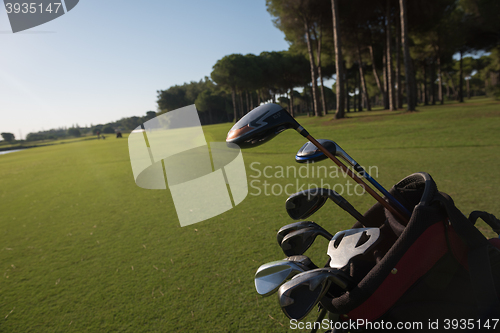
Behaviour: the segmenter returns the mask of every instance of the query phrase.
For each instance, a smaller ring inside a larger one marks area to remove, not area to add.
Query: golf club
[[[270,262],[259,267],[255,275],[255,286],[258,293],[263,296],[268,296],[276,292],[283,283],[290,278],[295,275],[305,271],[317,268],[317,267],[308,257],[301,255],[293,256],[281,260]]]
[[[380,228],[358,228],[338,232],[331,240],[329,244],[327,253],[330,257],[330,267],[339,269],[345,267],[353,258],[364,255],[368,255],[373,247],[379,243],[380,239]]]
[[[280,246],[282,242],[284,237],[289,233],[296,230],[308,228],[313,227],[321,228],[322,227],[312,221],[299,221],[301,222],[297,222],[286,225],[279,229],[278,233],[277,234],[277,241]]]
[[[321,139],[317,141],[324,146],[329,152],[338,157],[340,157],[348,163],[359,173],[366,179],[378,190],[389,199],[390,202],[396,206],[402,212],[409,216],[411,215],[409,211],[396,199],[382,186],[372,177],[368,173],[364,168],[346,153],[338,144],[331,140]],[[296,155],[296,162],[301,163],[315,162],[323,160],[327,158],[325,154],[323,153],[315,146],[310,142],[306,142],[299,150]]]
[[[351,278],[344,272],[336,269],[328,268],[318,268],[298,274],[289,281],[283,284],[278,291],[279,302],[283,312],[291,319],[301,320],[308,314],[321,299],[329,289],[331,283],[335,284],[344,290],[348,290],[352,285]]]
[[[286,235],[280,245],[286,256],[302,255],[313,243],[318,235],[321,235],[329,241],[331,240],[333,236],[319,225],[318,227],[312,227],[293,231]]]
[[[241,148],[251,148],[262,144],[270,140],[283,131],[287,129],[292,128],[306,138],[335,163],[355,181],[359,184],[374,198],[387,209],[403,222],[407,223],[408,219],[372,189],[363,182],[363,180],[356,175],[318,142],[287,112],[279,105],[270,103],[259,106],[248,113],[235,124],[228,133],[226,140],[227,143],[232,143],[236,144]]]
[[[309,141],[303,145],[298,151],[295,157],[296,163],[305,163],[318,162],[327,159],[327,156]],[[321,139],[316,140],[325,148],[330,152],[335,155],[336,151],[336,144],[331,140]]]
[[[290,217],[297,220],[306,218],[312,215],[324,205],[329,198],[336,203],[336,204],[364,225],[366,220],[364,216],[357,211],[349,202],[333,190],[322,188],[312,188],[291,195],[286,201],[286,210]]]
[[[322,307],[321,310],[319,308],[318,310],[320,310],[320,313],[317,318],[315,324],[317,323],[321,324],[323,319],[324,319],[327,313],[328,312],[326,308]],[[315,325],[311,331],[311,333],[316,333],[318,329]]]

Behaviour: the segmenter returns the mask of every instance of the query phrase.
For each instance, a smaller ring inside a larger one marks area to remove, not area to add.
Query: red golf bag
[[[365,216],[369,224],[364,227],[379,227],[382,240],[369,260],[364,259],[354,260],[345,268],[356,282],[356,287],[342,294],[328,293],[321,301],[321,305],[333,313],[340,314],[340,321],[357,322],[354,326],[365,331],[387,329],[412,329],[416,331],[440,331],[458,329],[469,331],[485,330],[500,332],[500,258],[499,239],[487,240],[474,225],[479,216],[500,234],[500,221],[490,214],[483,212],[474,212],[467,218],[456,208],[452,199],[447,195],[438,191],[434,180],[427,173],[416,173],[407,177],[393,187],[390,192],[413,213],[407,225],[402,224],[378,203],[366,212]],[[353,228],[363,227],[359,222]]]

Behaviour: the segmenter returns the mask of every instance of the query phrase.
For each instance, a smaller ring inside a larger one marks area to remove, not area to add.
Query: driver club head
[[[236,144],[242,149],[256,147],[270,140],[283,131],[290,128],[299,130],[303,129],[287,111],[277,104],[270,103],[259,106],[248,113],[235,124],[227,134],[226,142]]]
[[[296,155],[295,159],[297,163],[308,163],[322,161],[328,157],[316,147],[313,143],[309,141],[300,148]],[[356,171],[361,172],[362,169],[357,162],[353,159],[335,142],[331,140],[325,139],[316,140],[333,155],[341,158],[350,164]]]
[[[286,256],[302,255],[313,243],[318,235],[322,236],[328,240],[331,240],[332,236],[328,231],[319,226],[315,227],[311,227],[294,231],[291,232],[284,237],[280,245]]]
[[[309,141],[303,145],[299,150],[296,155],[295,159],[297,163],[308,163],[321,161],[327,159],[327,156],[316,147],[313,143]],[[336,143],[331,140],[323,139],[318,139],[317,141],[332,154],[335,155],[336,151]]]
[[[312,221],[299,221],[301,222],[297,222],[286,225],[279,229],[277,233],[277,241],[280,246],[282,242],[284,237],[291,232],[302,229],[313,227],[317,227],[322,228],[318,224]]]
[[[303,319],[314,307],[321,299],[329,289],[332,282],[344,290],[348,290],[352,285],[351,278],[344,272],[336,269],[328,268],[318,268],[298,274],[289,281],[283,284],[278,291],[278,295],[280,306],[287,317],[299,320]]]
[[[258,293],[263,296],[268,296],[277,291],[280,286],[290,278],[302,272],[317,268],[317,267],[308,257],[301,255],[293,256],[280,260],[267,263],[259,267],[255,275],[255,287]]]

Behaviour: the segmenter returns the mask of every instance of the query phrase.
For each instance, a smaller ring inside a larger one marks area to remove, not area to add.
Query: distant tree
[[[115,133],[115,131],[113,127],[109,126],[105,126],[102,130],[102,133],[111,134]]]
[[[238,119],[238,115],[236,103],[236,93],[244,84],[245,77],[241,74],[248,71],[245,66],[248,62],[246,57],[240,54],[232,54],[222,58],[213,66],[213,70],[211,73],[211,77],[213,81],[222,87],[232,92],[231,93],[233,105],[234,119],[235,123]]]
[[[198,111],[199,111],[203,114],[208,114],[208,119],[209,123],[214,123],[214,114],[219,110],[225,110],[225,98],[220,94],[218,94],[210,90],[206,90],[199,94],[195,102],[196,107]]]
[[[312,90],[313,109],[316,116],[321,116],[325,112],[324,93],[323,89],[318,89],[317,82],[318,78],[322,81],[321,61],[322,37],[329,26],[327,23],[329,15],[329,3],[324,1],[300,0],[289,1],[287,0],[266,0],[267,11],[274,17],[273,22],[276,27],[285,33],[287,39],[291,44],[296,43],[307,45],[306,51],[309,59],[310,67],[310,78]],[[318,102],[318,96],[321,96],[323,112],[320,112]],[[316,58],[314,54],[316,50]]]
[[[406,5],[406,0],[399,0],[400,9],[401,31],[401,42],[403,47],[403,51],[405,71],[406,84],[407,96],[407,111],[415,111],[416,102],[415,89],[415,79],[410,56],[408,36],[408,25]]]
[[[70,128],[69,128],[67,132],[68,134],[68,135],[76,137],[80,137],[81,135],[81,133],[79,129],[74,127]]]
[[[261,87],[266,96],[272,98],[273,102],[275,102],[275,95],[280,93],[284,93],[283,89],[280,86],[284,63],[283,62],[283,54],[280,52],[271,52],[265,51],[261,52],[258,58],[259,67],[262,75]],[[267,100],[269,98],[263,97],[263,100]]]
[[[47,139],[47,137],[42,134],[38,133],[29,133],[26,138],[27,141],[39,141]]]
[[[500,1],[496,0],[459,0],[460,7],[462,7],[467,20],[467,25],[469,29],[466,42],[469,48],[476,50],[484,49],[489,50],[499,45],[500,45],[500,22],[499,18],[500,8]]]
[[[389,110],[394,111],[397,107],[395,108],[395,102],[393,69],[392,62],[393,64],[392,57],[392,49],[391,42],[392,44],[391,29],[391,2],[388,0],[386,0],[386,46],[387,78],[387,91],[389,106]]]
[[[465,79],[466,83],[467,98],[469,99],[471,98],[470,87],[470,82],[471,75],[474,70],[474,69],[478,68],[477,63],[475,59],[471,57],[464,57],[462,60],[462,73]]]
[[[306,58],[299,54],[292,54],[289,52],[281,52],[282,56],[282,62],[283,64],[279,79],[279,83],[280,87],[288,91],[290,98],[288,99],[289,107],[289,113],[294,117],[294,99],[293,88],[305,86],[310,80],[309,64]]]
[[[240,83],[240,105],[242,105],[243,93],[245,93],[246,107],[241,110],[245,113],[254,108],[252,96],[252,92],[257,91],[261,86],[263,78],[262,76],[263,72],[261,66],[260,68],[261,62],[258,55],[250,54],[245,54],[244,57],[244,66],[245,67],[241,68],[240,74],[243,78]]]
[[[463,58],[464,54],[471,53],[480,50],[484,50],[489,51],[500,45],[500,21],[497,16],[500,10],[500,2],[496,0],[459,0],[453,14],[455,23],[449,37],[453,39],[455,43],[455,51],[459,53],[458,90],[458,101],[463,102],[464,95],[463,90],[464,76],[467,76],[467,68]]]
[[[340,119],[345,117],[344,102],[344,81],[342,49],[342,45],[341,41],[339,23],[339,14],[337,0],[331,0],[332,13],[333,21],[333,33],[335,49],[336,59],[336,76],[338,84],[336,84],[336,92],[337,102],[336,108],[335,119]]]
[[[207,76],[198,82],[194,81],[180,85],[176,85],[164,90],[157,90],[158,96],[157,102],[160,112],[153,115],[152,113],[148,113],[145,120],[146,121],[157,115],[162,114],[166,112],[175,110],[195,103],[197,96],[203,91],[207,89],[213,89],[214,84]]]
[[[5,141],[10,142],[14,141],[15,139],[15,138],[14,134],[10,133],[2,133],[0,134]]]
[[[160,110],[165,112],[170,111],[189,105],[189,103],[186,99],[186,88],[182,86],[175,85],[166,90],[157,90],[158,98],[157,102]]]
[[[481,71],[481,75],[484,79],[486,94],[494,96],[496,99],[500,99],[500,45],[492,50],[490,55],[483,60],[484,64],[485,62],[484,67]]]
[[[146,119],[148,120],[152,119],[156,117],[156,112],[154,111],[147,111],[146,114]]]
[[[326,106],[327,109],[332,110],[336,109],[336,92],[335,92],[331,89],[327,87],[324,87],[325,100]]]
[[[143,123],[142,118],[142,117],[133,116],[133,117],[124,118],[120,120],[120,122],[121,126],[128,130],[133,130],[139,126]],[[96,131],[93,130],[93,134],[95,134]]]
[[[94,135],[98,132],[102,132],[103,125],[97,125],[93,127],[92,130],[92,134],[94,134]]]

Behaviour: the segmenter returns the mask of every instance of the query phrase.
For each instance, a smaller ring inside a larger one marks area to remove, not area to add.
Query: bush
[[[100,132],[102,132],[102,125],[99,125],[95,126],[92,130],[92,134],[96,135],[95,134],[99,131]]]
[[[76,137],[80,137],[81,135],[81,133],[79,129],[77,128],[71,128],[69,129],[68,130],[68,135]]]
[[[494,96],[496,100],[500,100],[500,85],[496,85],[494,89],[493,90],[493,96]]]
[[[10,133],[1,133],[2,138],[6,141],[9,142],[11,142],[15,140],[15,138],[14,134]]]
[[[43,134],[35,133],[29,133],[27,136],[26,140],[29,141],[41,141],[46,139],[46,138]]]
[[[111,134],[115,133],[115,132],[114,128],[110,126],[107,126],[102,129],[102,133]]]

